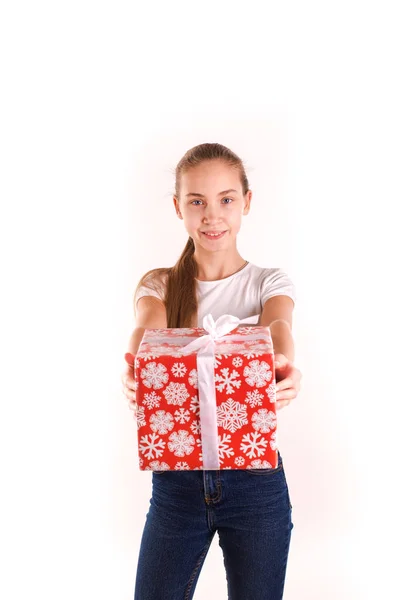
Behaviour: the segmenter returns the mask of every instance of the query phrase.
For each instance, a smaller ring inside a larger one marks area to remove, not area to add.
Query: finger
[[[293,388],[288,388],[290,389],[280,391],[280,392],[276,394],[276,402],[289,399],[290,400],[294,399],[297,395],[297,391]]]
[[[134,362],[135,358],[133,354],[131,353],[125,353],[124,358],[128,365],[134,367]]]
[[[290,400],[284,400],[276,403],[276,409],[279,410],[290,404]]]
[[[290,377],[286,377],[288,378],[283,379],[277,383],[276,384],[276,392],[280,391],[285,389],[294,387],[294,383],[292,378]]]
[[[274,362],[275,366],[281,368],[287,366],[290,362],[287,357],[283,354],[282,353],[278,353],[274,355]]]

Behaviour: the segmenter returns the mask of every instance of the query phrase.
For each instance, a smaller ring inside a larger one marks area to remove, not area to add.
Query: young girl
[[[174,204],[177,216],[182,220],[190,237],[180,258],[172,268],[155,269],[144,275],[138,284],[134,300],[136,325],[130,340],[129,353],[136,354],[145,328],[203,327],[203,316],[210,312],[215,320],[222,315],[230,314],[242,319],[254,317],[253,323],[270,327],[274,348],[277,387],[275,408],[280,409],[296,397],[300,387],[301,372],[294,367],[294,346],[291,333],[295,288],[287,274],[278,268],[261,268],[243,259],[237,250],[237,238],[243,215],[248,215],[252,196],[242,162],[236,154],[218,143],[205,143],[190,149],[177,165]],[[193,598],[198,577],[214,535],[217,531],[226,571],[229,600],[277,600],[282,599],[292,527],[292,509],[281,455],[278,450],[278,465],[276,469],[152,471],[152,495],[141,542],[136,579],[135,600],[187,600]],[[124,392],[132,408],[136,411],[133,368],[127,366],[122,376]]]

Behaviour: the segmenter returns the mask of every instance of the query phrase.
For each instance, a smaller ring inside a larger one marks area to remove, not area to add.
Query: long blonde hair
[[[167,327],[172,328],[190,327],[195,326],[193,322],[194,318],[197,313],[196,278],[198,274],[198,266],[194,258],[195,245],[190,235],[181,255],[173,267],[152,269],[143,275],[136,288],[134,296],[136,301],[136,295],[140,287],[144,285],[157,291],[164,299],[167,315]],[[182,175],[190,169],[205,161],[214,160],[222,160],[232,167],[238,169],[240,176],[244,196],[248,191],[249,185],[242,160],[230,149],[218,143],[203,143],[188,150],[179,162],[175,170],[175,195],[179,199],[181,179]],[[163,293],[165,289],[165,297]]]

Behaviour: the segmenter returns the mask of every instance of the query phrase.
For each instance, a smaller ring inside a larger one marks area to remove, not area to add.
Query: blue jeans
[[[227,581],[228,600],[282,600],[292,527],[292,509],[282,459],[279,452],[278,468],[274,469],[165,471],[152,472],[152,494],[141,541],[136,578],[135,600],[187,600],[192,599],[202,566],[216,531],[219,536],[219,544],[222,549]]]

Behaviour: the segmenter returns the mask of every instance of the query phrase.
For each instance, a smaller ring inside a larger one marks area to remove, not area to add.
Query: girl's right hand
[[[122,386],[123,393],[125,394],[130,409],[133,410],[134,415],[135,419],[137,415],[136,390],[136,385],[134,373],[134,358],[132,354],[126,352],[125,356],[125,360],[127,364],[121,376]]]

